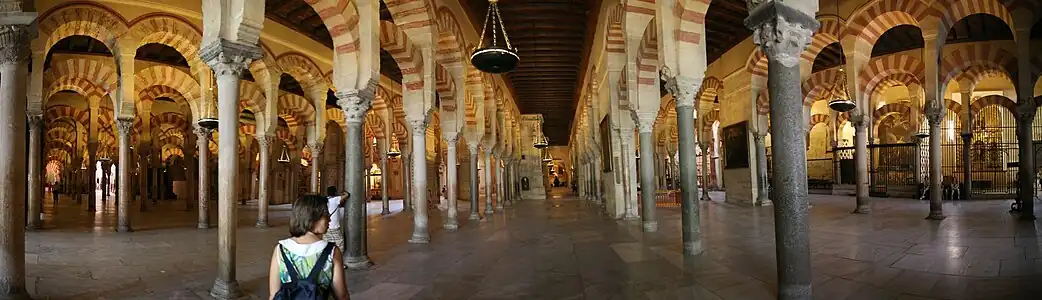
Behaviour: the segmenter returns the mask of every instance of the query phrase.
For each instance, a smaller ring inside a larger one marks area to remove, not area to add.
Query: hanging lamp
[[[548,147],[548,141],[545,135],[540,135],[542,136],[538,137],[536,142],[533,146],[538,149],[543,149],[547,147]]]
[[[498,0],[488,0],[489,4],[478,45],[473,51],[471,55],[471,64],[480,71],[493,74],[509,72],[515,69],[519,61],[516,48],[512,47],[499,11],[498,4]],[[490,46],[485,44],[485,34],[490,24],[492,28],[489,38],[491,42]],[[497,32],[501,32],[503,43],[498,43],[498,36]]]
[[[399,146],[395,136],[391,136],[391,144],[387,153],[386,153],[388,157],[394,158],[400,156],[401,154],[400,150],[399,149],[398,150]]]
[[[841,113],[850,111],[854,109],[856,105],[850,98],[845,84],[838,92],[834,89],[831,90],[831,99],[828,103],[829,108],[836,111]],[[843,72],[842,67],[839,71]],[[845,76],[842,76],[844,80],[845,83]]]
[[[205,112],[204,113],[204,117],[200,118],[196,123],[201,127],[209,130],[213,130],[217,128],[219,123],[217,118],[212,117],[212,111],[210,111],[210,105],[204,105]],[[210,87],[208,92],[212,93],[216,84],[216,76],[211,74],[210,79]]]
[[[542,160],[544,162],[551,162],[553,161],[553,157],[547,152],[544,151],[544,154]]]
[[[288,153],[287,148],[284,146],[280,155],[277,161],[281,163],[289,163],[290,161],[290,159]]]

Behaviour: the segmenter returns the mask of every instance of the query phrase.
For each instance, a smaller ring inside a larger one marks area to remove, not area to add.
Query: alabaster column
[[[944,115],[944,109],[942,105],[936,112],[932,111],[927,111],[927,118],[929,125],[929,172],[930,210],[926,219],[937,220],[941,220],[945,218],[942,207],[943,188],[942,181],[943,176],[941,150],[941,136],[942,134],[940,126]],[[933,104],[939,106],[941,104]]]
[[[42,228],[43,195],[44,191],[43,187],[42,144],[44,127],[42,115],[34,115],[28,117],[29,123],[29,153],[28,170],[29,176],[28,205],[28,224],[26,224],[26,229],[38,229]]]
[[[259,147],[259,167],[258,171],[259,175],[258,184],[258,213],[255,227],[260,228],[266,228],[270,226],[267,221],[268,217],[268,207],[271,202],[272,191],[271,173],[271,153],[274,137],[265,135],[259,135],[256,137]]]
[[[448,203],[448,205],[445,222],[443,227],[447,230],[458,230],[458,224],[457,195],[458,186],[457,179],[457,137],[454,137],[447,139],[447,150],[446,177],[447,181],[446,188],[446,196]]]
[[[380,154],[380,168],[382,173],[381,184],[381,191],[382,209],[381,214],[385,215],[390,214],[390,209],[388,191],[389,179],[391,173],[387,166],[388,162],[387,149],[382,149]],[[389,142],[385,141],[385,145],[389,145]]]
[[[26,290],[25,269],[25,209],[26,197],[25,182],[27,175],[25,162],[27,109],[27,85],[30,30],[36,30],[26,25],[0,25],[0,124],[0,168],[0,207],[0,246],[0,299],[30,299]]]
[[[486,201],[485,206],[485,214],[490,215],[494,213],[493,204],[493,197],[492,192],[493,188],[492,175],[492,168],[491,159],[492,153],[490,149],[486,148],[486,151],[484,151],[484,158],[485,166],[483,174],[483,181],[485,185],[485,190],[486,194],[485,197]]]
[[[855,146],[854,159],[856,167],[855,180],[855,193],[856,207],[853,213],[860,214],[866,214],[871,213],[872,209],[871,198],[869,197],[868,156],[869,155],[867,146],[868,142],[867,123],[862,114],[858,113],[852,113],[850,119],[855,130]]]
[[[409,120],[412,136],[414,179],[414,192],[415,197],[413,197],[414,209],[413,217],[414,227],[413,233],[409,243],[429,243],[430,239],[428,224],[428,206],[426,194],[427,186],[426,143],[426,131],[427,125],[424,120]]]
[[[496,203],[496,209],[502,212],[504,208],[505,194],[504,188],[505,184],[503,168],[501,163],[502,161],[497,155],[497,159],[493,161],[495,168],[496,179],[495,181],[497,202]]]
[[[345,247],[344,260],[348,268],[355,269],[364,269],[370,267],[372,263],[367,254],[366,223],[366,203],[364,187],[364,179],[362,175],[364,154],[361,147],[364,136],[363,127],[365,115],[371,107],[374,96],[373,90],[351,90],[338,93],[338,103],[344,112],[346,124],[345,141],[345,164],[346,190],[351,194],[346,209],[345,218],[341,223],[341,227],[345,232]]]

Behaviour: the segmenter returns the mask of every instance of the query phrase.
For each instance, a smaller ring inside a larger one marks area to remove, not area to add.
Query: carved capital
[[[269,147],[273,145],[274,140],[274,136],[262,135],[257,135],[256,138],[257,141],[261,152],[265,151],[271,148]]]
[[[13,64],[26,63],[30,55],[30,51],[31,27],[27,25],[0,25],[0,65]]]
[[[345,121],[350,124],[359,124],[363,123],[366,114],[372,106],[372,101],[375,97],[375,93],[367,88],[368,89],[356,90],[350,90],[337,93],[338,100],[337,103],[341,108],[345,115]]]
[[[309,143],[308,147],[311,149],[312,155],[314,157],[318,155],[322,150],[324,146],[322,143]]]
[[[849,119],[852,124],[855,128],[861,127],[865,127],[866,123],[866,120],[863,112],[860,111],[860,108],[857,108],[849,112]]]
[[[116,123],[117,128],[119,136],[127,136],[132,133],[133,127],[133,119],[129,118],[117,118]]]
[[[931,124],[935,124],[939,125],[942,121],[944,117],[945,113],[945,109],[943,101],[938,101],[934,100],[927,103],[925,109],[925,113],[926,117]]]
[[[211,138],[212,132],[212,130],[196,125],[195,124],[193,131],[197,137],[198,140],[202,141],[206,140],[207,141]]]
[[[810,42],[813,34],[821,24],[814,17],[778,1],[772,1],[764,4],[756,3],[755,10],[751,10],[751,14],[744,22],[747,28],[754,30],[754,43],[760,46],[769,59],[776,61],[787,67],[796,67],[800,60],[800,56]],[[755,5],[751,2],[758,0],[753,0],[748,4]]]
[[[677,108],[686,107],[695,107],[697,101],[695,98],[700,89],[702,84],[702,80],[696,78],[681,76],[670,76],[668,68],[663,67],[662,78],[665,82],[666,88],[675,99],[675,104]]]
[[[28,117],[29,127],[30,125],[30,130],[37,131],[42,129],[43,127],[43,123],[44,119],[42,115],[29,115]]]
[[[413,135],[415,135],[426,134],[427,124],[426,120],[407,120],[408,123],[412,131],[411,131]]]
[[[1033,101],[1025,101],[1024,103],[1020,104],[1016,107],[1015,113],[1018,121],[1030,124],[1035,119],[1036,115],[1036,108]]]
[[[245,45],[225,40],[218,40],[203,47],[200,51],[199,55],[214,71],[216,76],[221,76],[234,75],[240,78],[244,71],[253,60],[261,57],[261,53],[260,48],[254,45]]]

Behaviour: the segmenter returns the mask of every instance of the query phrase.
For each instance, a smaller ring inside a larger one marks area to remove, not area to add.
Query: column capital
[[[197,125],[195,125],[193,129],[193,131],[197,137],[198,140],[209,140],[212,134],[212,129],[208,129]]]
[[[368,87],[364,89],[349,90],[335,93],[338,98],[337,103],[345,113],[345,119],[348,124],[359,124],[363,123],[366,114],[372,106],[372,101],[375,97],[375,87],[373,88]]]
[[[27,62],[30,55],[30,41],[35,29],[28,25],[0,25],[0,65],[13,64]]]
[[[866,126],[866,119],[864,113],[859,109],[855,109],[849,112],[849,120],[855,128],[862,127]]]
[[[472,144],[468,143],[467,147],[470,153],[470,154],[475,155],[478,153],[478,149],[479,149],[477,144]]]
[[[131,118],[117,118],[116,123],[117,128],[119,136],[127,136],[132,133],[134,120]]]
[[[274,141],[274,137],[269,135],[256,135],[255,137],[262,152],[264,149],[268,149],[272,145]]]
[[[686,107],[695,107],[697,101],[695,98],[696,94],[700,91],[703,80],[698,78],[676,75],[672,75],[670,69],[667,67],[663,67],[661,73],[662,79],[665,83],[666,88],[675,99],[675,104],[677,108]]]
[[[314,154],[317,153],[321,153],[322,150],[324,146],[324,143],[312,142],[308,144],[308,147],[312,150],[313,156],[314,157],[315,156]]]
[[[1015,110],[1015,114],[1019,122],[1023,122],[1030,123],[1035,119],[1036,110],[1036,106],[1034,105],[1034,101],[1029,100],[1018,104]]]
[[[796,67],[800,60],[800,56],[810,42],[813,34],[820,27],[820,23],[813,16],[787,4],[778,1],[750,0],[750,16],[743,21],[747,28],[754,30],[754,43],[761,47],[764,53],[771,59],[780,63],[786,67]]]
[[[261,57],[262,53],[259,47],[255,45],[247,45],[219,39],[203,47],[199,52],[200,58],[208,64],[214,71],[216,76],[223,76],[230,75],[241,76],[252,61]]]
[[[41,129],[44,121],[43,115],[27,115],[29,124],[31,130],[37,130]]]
[[[932,99],[926,103],[925,114],[930,124],[940,124],[945,114],[945,109],[943,101],[937,101],[940,99]],[[1032,114],[1034,113],[1034,109],[1032,106]]]
[[[422,120],[412,119],[406,121],[408,123],[413,134],[425,134],[427,128],[427,124],[426,120]]]

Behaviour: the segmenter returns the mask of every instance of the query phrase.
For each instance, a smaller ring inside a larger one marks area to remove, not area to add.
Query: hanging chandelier
[[[844,83],[843,88],[838,91],[831,89],[830,91],[832,95],[830,95],[832,100],[829,100],[828,104],[829,108],[841,113],[850,111],[854,109],[857,105],[850,99],[847,87]],[[846,82],[845,73],[844,76],[841,76],[842,82]],[[842,67],[839,71],[843,72]]]
[[[488,0],[489,4],[482,30],[479,43],[473,51],[471,55],[471,64],[480,71],[493,74],[509,72],[515,69],[519,61],[516,48],[512,47],[499,11],[498,4],[498,0]],[[485,33],[490,24],[492,28],[489,38],[492,45],[485,45]],[[498,43],[498,36],[497,32],[501,32],[503,44]]]
[[[280,155],[277,161],[281,163],[289,163],[290,161],[289,155],[286,147],[284,146]]]
[[[537,141],[536,142],[533,146],[538,149],[543,149],[547,147],[548,147],[548,141],[544,134],[539,136],[541,137],[537,137]]]
[[[544,151],[544,153],[542,161],[544,162],[548,162],[548,163],[553,161],[553,158],[549,153]]]

